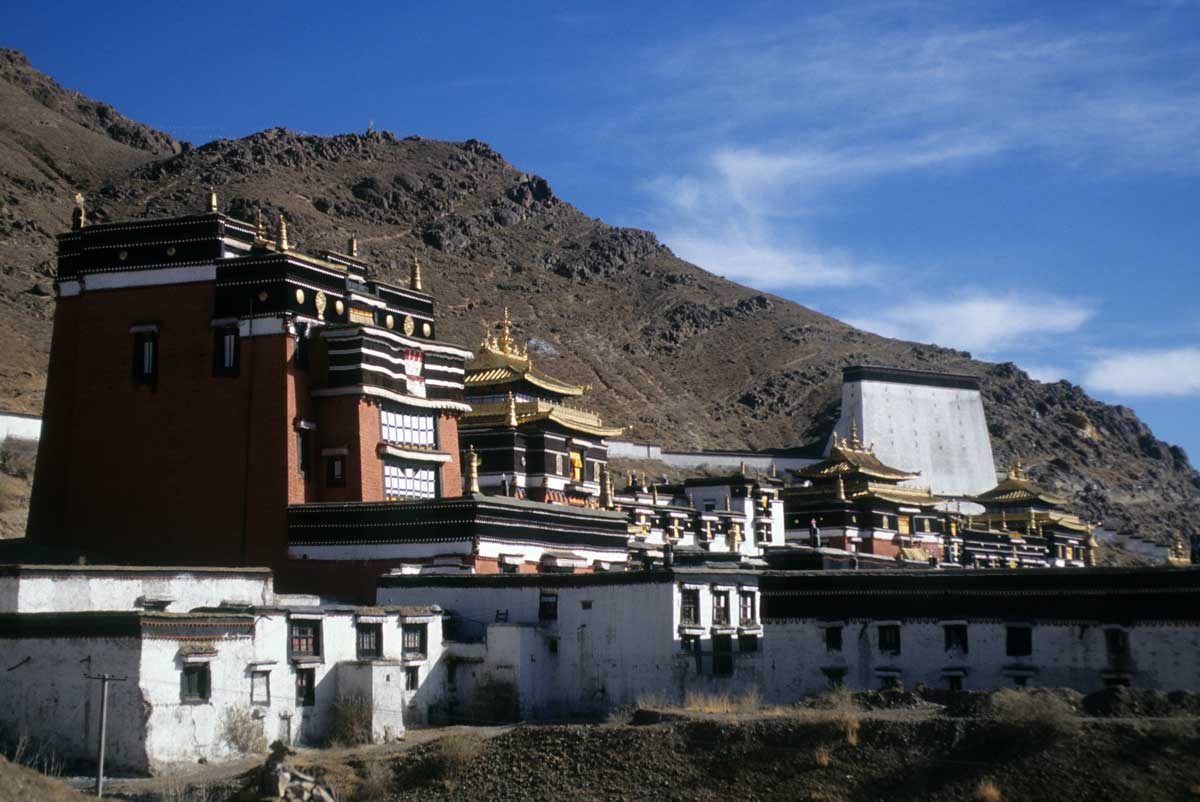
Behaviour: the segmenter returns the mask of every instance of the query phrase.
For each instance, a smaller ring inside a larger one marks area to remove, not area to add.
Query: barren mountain
[[[1181,449],[1162,442],[1127,408],[1102,404],[1071,383],[1039,384],[1014,365],[980,362],[963,352],[874,336],[787,300],[726,281],[676,257],[649,232],[608,226],[558,198],[544,179],[518,170],[480,140],[452,143],[374,132],[327,137],[303,136],[279,129],[191,148],[53,83],[13,51],[0,51],[0,244],[0,334],[8,345],[0,358],[0,406],[40,412],[52,312],[53,234],[67,228],[74,194],[84,194],[91,221],[155,217],[200,211],[212,186],[226,212],[249,220],[260,207],[269,221],[282,212],[299,249],[341,248],[352,234],[384,280],[405,282],[408,255],[417,255],[439,304],[442,337],[473,347],[506,306],[545,371],[593,386],[588,402],[612,421],[631,426],[631,436],[675,447],[763,448],[813,445],[823,440],[836,415],[842,366],[865,363],[968,373],[981,377],[997,460],[1003,465],[1020,452],[1034,477],[1071,495],[1083,513],[1116,529],[1134,526],[1159,540],[1200,531],[1200,478]]]

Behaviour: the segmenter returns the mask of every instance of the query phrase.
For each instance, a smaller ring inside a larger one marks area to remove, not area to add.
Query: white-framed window
[[[384,495],[387,500],[423,499],[436,497],[436,474],[435,469],[394,460],[384,460]]]
[[[384,442],[399,445],[433,449],[436,445],[435,421],[433,415],[407,412],[385,407],[381,411],[381,437]]]

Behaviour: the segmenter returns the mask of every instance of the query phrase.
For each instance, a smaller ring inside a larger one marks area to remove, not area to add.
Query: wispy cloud
[[[1016,346],[1024,348],[1035,347],[1048,336],[1069,334],[1081,328],[1094,315],[1091,307],[1074,300],[1040,296],[1035,299],[1014,294],[1004,295],[977,293],[959,297],[917,299],[894,309],[869,318],[846,318],[851,325],[885,336],[985,353]]]
[[[1176,397],[1200,395],[1200,348],[1185,347],[1172,349],[1118,352],[1101,357],[1086,369],[1083,384],[1090,389],[1128,397]]]

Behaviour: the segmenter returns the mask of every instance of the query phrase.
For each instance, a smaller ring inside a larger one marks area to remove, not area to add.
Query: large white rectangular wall
[[[843,383],[841,415],[833,431],[840,437],[850,438],[853,423],[857,424],[860,439],[867,444],[873,443],[876,456],[889,467],[920,473],[920,478],[908,484],[929,487],[935,494],[956,496],[977,494],[996,486],[996,469],[981,396],[977,389],[928,385],[905,381],[856,380]]]

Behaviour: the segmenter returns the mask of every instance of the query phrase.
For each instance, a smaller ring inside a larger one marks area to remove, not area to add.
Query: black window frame
[[[1009,657],[1030,657],[1033,653],[1032,625],[1011,624],[1006,626],[1006,647],[1005,654]]]
[[[558,618],[558,594],[542,591],[539,596],[539,600],[538,615],[539,621],[556,621]]]
[[[824,628],[824,638],[826,651],[831,653],[835,652],[839,653],[843,651],[843,626],[829,626]]]
[[[414,691],[419,690],[420,680],[420,666],[404,666],[405,686],[405,691]]]
[[[902,648],[901,627],[897,624],[884,624],[877,627],[877,644],[879,652],[883,654],[896,656],[901,654]]]
[[[308,324],[302,323],[296,323],[295,347],[292,361],[294,369],[301,370],[307,370],[309,366]]]
[[[680,607],[680,620],[682,625],[699,626],[701,621],[700,602],[700,591],[696,588],[681,588]]]
[[[237,326],[222,326],[214,328],[213,349],[213,376],[220,376],[237,377],[240,372],[240,333]],[[226,342],[228,338],[232,338],[231,360],[226,360]]]
[[[296,692],[296,707],[311,707],[315,706],[316,673],[314,668],[301,668],[296,670],[295,678]]]
[[[207,661],[197,663],[184,663],[181,672],[181,701],[188,703],[207,703],[211,698],[211,670]]]
[[[428,623],[403,623],[401,627],[401,646],[403,656],[407,658],[416,657],[426,657],[428,653]],[[410,640],[416,640],[416,647],[410,646]]]
[[[719,591],[715,590],[711,592],[712,598],[712,616],[713,626],[731,626],[730,596],[729,591],[723,590]],[[723,600],[723,605],[718,605],[718,600]]]
[[[964,655],[969,654],[969,638],[967,624],[946,624],[944,627],[944,648],[946,652],[957,652]]]
[[[346,483],[346,455],[337,454],[335,455],[330,455],[325,458],[326,466],[326,470],[325,483],[327,487],[345,487]]]
[[[306,481],[310,478],[311,470],[311,458],[312,438],[310,429],[306,427],[296,427],[297,441],[297,469],[302,478]]]
[[[751,591],[739,591],[739,624],[744,626],[757,624],[757,607],[755,593]],[[746,613],[747,601],[749,608],[749,616],[747,617]]]
[[[288,651],[290,659],[303,659],[307,658],[318,659],[322,657],[323,638],[322,627],[322,621],[315,619],[289,619],[288,626]],[[310,652],[296,649],[298,638],[300,642],[310,641],[312,645]],[[297,633],[297,629],[306,628],[312,630],[306,635]]]
[[[132,376],[135,384],[152,386],[156,385],[159,373],[160,353],[160,347],[159,334],[157,330],[143,330],[133,332],[132,361]],[[148,370],[146,366],[145,348],[148,343],[150,347],[150,364]]]
[[[383,624],[378,622],[356,622],[355,627],[356,656],[358,660],[376,660],[383,658]]]
[[[712,665],[713,676],[724,677],[733,676],[734,670],[733,635],[725,634],[717,634],[712,637],[713,650]]]

